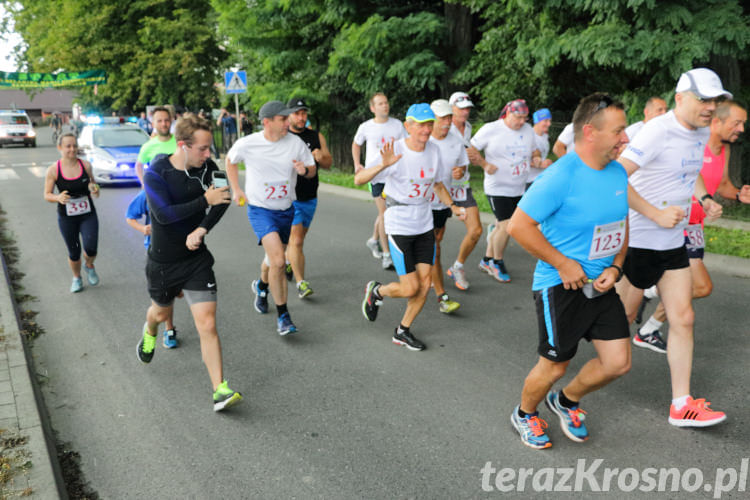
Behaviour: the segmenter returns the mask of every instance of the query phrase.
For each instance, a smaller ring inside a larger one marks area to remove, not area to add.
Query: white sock
[[[453,267],[456,269],[461,269],[463,268],[463,264],[457,261],[455,261]]]
[[[672,400],[672,404],[675,408],[677,410],[682,409],[686,404],[689,397],[690,399],[690,395],[685,395],[680,397],[679,397]]]
[[[390,258],[390,253],[388,252],[383,252],[382,255],[383,258]]]
[[[652,315],[645,324],[639,329],[639,333],[643,335],[651,333],[656,330],[658,330],[662,326],[663,322],[657,321]]]
[[[659,296],[657,287],[655,285],[645,290],[644,291],[644,297],[648,299],[653,299]]]

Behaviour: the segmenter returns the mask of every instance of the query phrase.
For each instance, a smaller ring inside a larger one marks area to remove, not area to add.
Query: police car
[[[0,147],[12,144],[22,144],[27,147],[36,147],[36,133],[28,116],[25,111],[17,110],[0,110]]]
[[[138,179],[135,172],[135,164],[140,148],[150,137],[135,124],[128,123],[123,119],[115,117],[102,118],[97,116],[89,116],[86,120],[86,124],[81,131],[78,141],[79,149],[82,156],[91,163],[95,182],[103,184],[137,183]]]

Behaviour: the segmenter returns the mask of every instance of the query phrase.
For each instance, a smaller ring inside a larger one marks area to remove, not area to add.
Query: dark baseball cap
[[[296,112],[300,110],[304,110],[309,111],[309,108],[303,98],[293,98],[288,101],[287,106],[291,111],[292,113]]]
[[[288,108],[280,101],[268,101],[260,108],[259,115],[260,120],[267,118],[271,119],[276,116],[287,116],[293,112],[292,110]]]

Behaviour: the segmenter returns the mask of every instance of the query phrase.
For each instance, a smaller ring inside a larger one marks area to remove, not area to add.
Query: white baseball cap
[[[731,98],[733,97],[731,93],[725,90],[719,77],[714,71],[706,68],[694,68],[682,74],[679,79],[676,88],[676,93],[689,91],[703,99],[712,99],[722,95]]]
[[[467,94],[459,91],[454,93],[450,96],[449,103],[452,106],[456,106],[462,109],[470,107],[474,107],[473,103]]]
[[[453,113],[451,106],[447,100],[443,99],[437,99],[430,104],[431,109],[437,117],[444,117],[448,115],[452,115]]]

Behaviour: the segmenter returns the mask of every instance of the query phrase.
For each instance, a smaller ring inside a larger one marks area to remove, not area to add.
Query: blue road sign
[[[245,71],[237,71],[235,72],[229,71],[224,74],[225,84],[225,92],[228,94],[234,94],[245,93],[247,88],[247,77]]]

